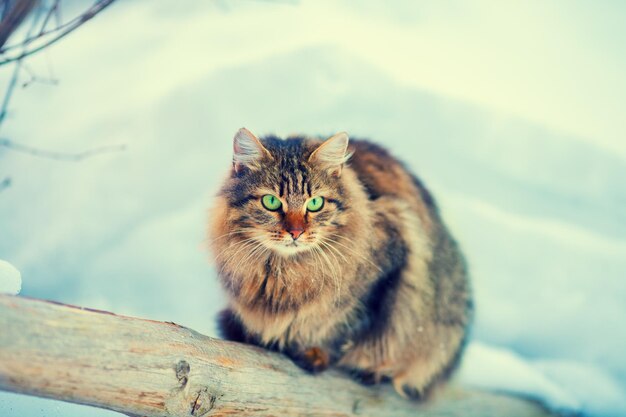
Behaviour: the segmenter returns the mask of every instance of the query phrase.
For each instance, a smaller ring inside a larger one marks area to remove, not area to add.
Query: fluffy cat
[[[383,148],[365,140],[349,140],[347,133],[339,133],[324,141],[315,138],[291,137],[285,140],[272,136],[259,139],[246,129],[240,129],[234,139],[233,167],[219,194],[211,216],[210,239],[221,283],[229,295],[229,307],[219,315],[219,324],[224,338],[255,344],[285,353],[298,365],[314,373],[335,366],[352,371],[364,381],[376,382],[389,379],[401,395],[422,398],[454,370],[462,351],[471,319],[472,303],[465,263],[458,246],[442,222],[433,198],[419,180]]]

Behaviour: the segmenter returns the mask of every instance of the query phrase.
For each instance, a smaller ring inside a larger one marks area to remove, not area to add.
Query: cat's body
[[[365,141],[351,141],[352,158],[347,153],[347,135],[339,134],[323,143],[319,139],[291,138],[284,141],[273,137],[258,140],[247,131],[241,130],[236,137],[233,170],[218,198],[213,218],[211,237],[221,280],[230,296],[229,308],[220,316],[222,332],[227,338],[258,344],[284,352],[306,369],[318,371],[334,365],[372,376],[375,381],[389,377],[399,392],[420,397],[453,369],[462,350],[471,316],[471,299],[465,265],[459,249],[441,221],[433,199],[417,178],[381,147]]]

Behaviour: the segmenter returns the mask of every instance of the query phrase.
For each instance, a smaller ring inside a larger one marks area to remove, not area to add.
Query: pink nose
[[[300,237],[304,230],[299,228],[295,229],[289,230],[289,233],[295,241],[297,239]]]

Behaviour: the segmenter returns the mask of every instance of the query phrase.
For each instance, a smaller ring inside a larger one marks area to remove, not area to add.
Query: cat
[[[332,366],[348,370],[368,384],[390,379],[399,395],[419,399],[427,398],[433,388],[448,378],[459,362],[471,322],[473,307],[466,264],[459,247],[442,222],[434,199],[418,178],[381,146],[365,140],[350,140],[344,131],[324,141],[316,138],[292,137],[283,140],[272,135],[259,139],[244,127],[234,137],[232,168],[212,208],[209,235],[220,281],[228,295],[229,305],[217,318],[223,338],[258,345],[284,353],[302,368],[315,373]]]

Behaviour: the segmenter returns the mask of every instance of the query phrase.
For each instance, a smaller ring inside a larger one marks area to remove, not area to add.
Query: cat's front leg
[[[217,319],[218,330],[220,335],[223,339],[238,342],[247,343],[249,342],[249,338],[243,324],[239,318],[230,308],[226,308],[219,313]]]

